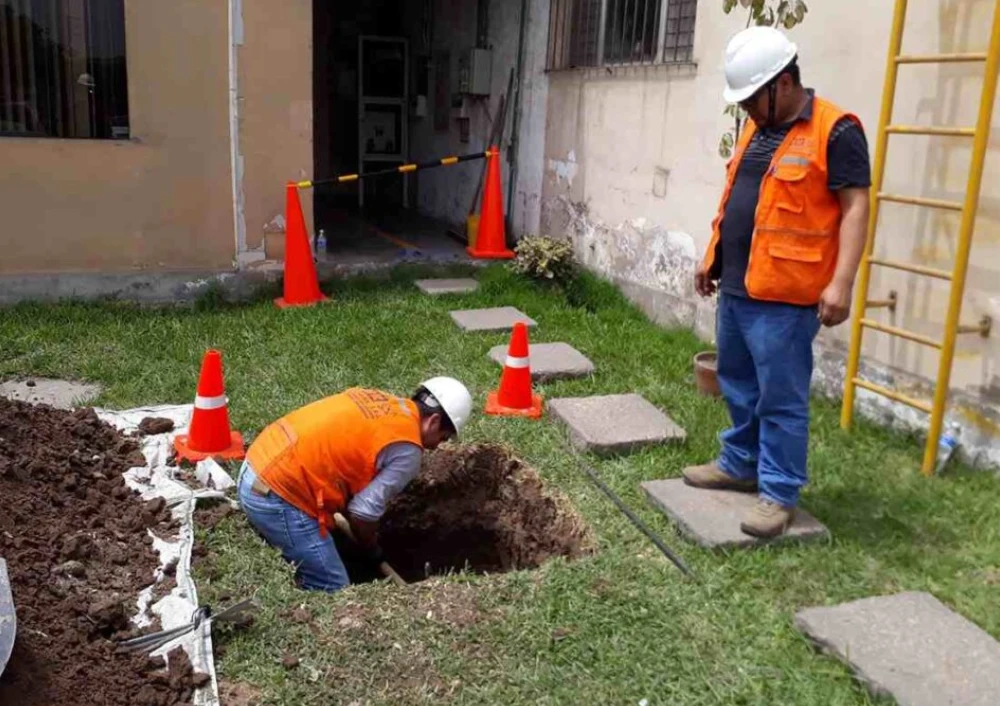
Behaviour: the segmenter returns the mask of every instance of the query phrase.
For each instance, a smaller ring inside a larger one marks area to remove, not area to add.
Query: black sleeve
[[[827,152],[828,172],[828,187],[834,191],[849,187],[865,188],[871,186],[871,169],[867,142],[863,131],[854,121],[844,117],[834,127],[830,135]]]

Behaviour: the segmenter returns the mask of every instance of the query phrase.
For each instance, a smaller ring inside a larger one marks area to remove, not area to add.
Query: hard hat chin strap
[[[773,81],[768,86],[768,116],[766,126],[769,127],[774,127],[776,112],[777,82]]]

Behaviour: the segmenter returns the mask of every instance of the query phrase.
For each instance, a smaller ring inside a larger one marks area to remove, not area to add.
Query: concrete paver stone
[[[829,537],[828,529],[804,509],[798,508],[794,519],[786,533],[774,539],[764,540],[744,534],[740,529],[740,524],[747,513],[757,501],[757,495],[753,493],[700,489],[688,485],[680,478],[649,481],[640,484],[651,502],[671,518],[683,533],[701,546],[712,548],[723,547],[751,547],[759,544],[822,539]]]
[[[457,279],[423,279],[414,281],[416,285],[423,293],[431,295],[470,293],[476,291],[479,285],[477,280],[469,278],[459,278]]]
[[[100,394],[101,389],[100,385],[74,382],[56,379],[36,378],[30,378],[21,380],[10,380],[0,384],[0,397],[28,402],[36,404],[46,404],[59,409],[72,409],[77,406],[86,404]]]
[[[594,372],[595,366],[589,359],[571,345],[561,342],[553,343],[529,343],[529,351],[532,380],[542,382],[552,380],[587,376]],[[509,345],[500,345],[492,348],[489,352],[489,357],[502,366],[506,359]]]
[[[875,695],[891,695],[900,706],[995,706],[1000,703],[1000,644],[981,628],[951,610],[932,595],[922,592],[903,592],[892,595],[866,598],[830,607],[813,607],[802,610],[795,616],[795,626],[821,648],[846,663]]]
[[[458,326],[463,330],[469,332],[510,330],[517,322],[522,321],[530,328],[536,326],[536,322],[514,307],[502,307],[451,311],[450,314]]]
[[[683,442],[687,433],[665,414],[638,394],[612,395],[575,398],[559,398],[551,400],[549,407],[554,416],[567,425],[573,446],[579,450],[588,451],[600,456],[607,456],[635,451],[643,447],[670,442]]]

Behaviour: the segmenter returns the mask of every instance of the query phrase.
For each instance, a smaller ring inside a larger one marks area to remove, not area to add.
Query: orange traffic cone
[[[487,159],[487,170],[482,199],[482,203],[477,235],[474,245],[466,249],[473,258],[488,259],[511,259],[516,255],[506,247],[499,153],[497,146],[490,146],[490,155]]]
[[[206,458],[241,459],[245,455],[242,437],[239,432],[230,430],[227,406],[228,400],[224,391],[221,356],[217,350],[208,350],[204,356],[198,383],[192,418],[187,435],[175,436],[174,443],[177,458],[196,462]]]
[[[294,306],[307,306],[328,299],[319,289],[317,274],[307,234],[297,184],[289,181],[286,185],[286,232],[285,241],[284,296],[275,300],[276,305],[282,308]]]
[[[499,390],[489,393],[485,410],[487,414],[498,416],[522,416],[532,418],[542,417],[543,400],[541,395],[533,393],[532,387],[527,326],[522,322],[517,322],[514,326],[501,378]]]

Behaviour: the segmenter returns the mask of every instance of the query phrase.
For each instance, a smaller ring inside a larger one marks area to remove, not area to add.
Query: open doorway
[[[342,175],[390,171],[416,158],[410,143],[412,123],[425,115],[428,86],[430,27],[433,0],[362,0],[355,4],[335,3],[330,0],[314,0],[314,170],[317,180]],[[326,235],[328,254],[336,258],[392,259],[399,257],[452,260],[465,258],[461,242],[447,232],[455,225],[420,213],[418,198],[419,176],[391,174],[338,184],[317,186],[315,194],[315,230]]]
[[[393,172],[399,165],[438,161],[446,157],[477,154],[512,137],[516,101],[505,101],[512,89],[524,25],[519,4],[500,0],[361,0],[355,4],[314,0],[314,172],[316,179],[389,170],[390,174],[330,185],[318,185],[315,192],[315,229],[326,234],[328,254],[337,259],[360,257],[465,260],[466,223],[478,212],[486,160],[469,161],[403,174]],[[513,148],[501,158],[504,206],[509,209],[507,194]]]

